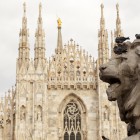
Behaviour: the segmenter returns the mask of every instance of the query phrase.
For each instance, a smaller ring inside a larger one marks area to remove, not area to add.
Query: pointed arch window
[[[70,101],[66,106],[65,110],[64,111],[64,119],[63,117],[64,125],[64,140],[82,140],[81,135],[82,131],[81,133],[81,112],[78,107],[78,106],[75,101]]]

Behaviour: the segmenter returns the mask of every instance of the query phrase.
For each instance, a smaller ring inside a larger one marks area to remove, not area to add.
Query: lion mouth
[[[100,77],[102,81],[103,81],[111,85],[118,83],[121,84],[121,82],[119,78],[114,76],[106,75],[101,75]]]
[[[121,84],[121,80],[117,77],[113,76],[110,76],[106,75],[108,76],[103,76],[99,77],[102,78],[100,79],[107,83],[109,84],[109,85],[106,91],[108,96],[108,99],[111,101],[115,101],[116,99],[116,92],[115,92],[117,89]]]

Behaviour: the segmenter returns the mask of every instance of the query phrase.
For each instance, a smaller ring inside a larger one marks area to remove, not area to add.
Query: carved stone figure
[[[36,120],[40,122],[42,121],[42,107],[40,105],[37,107]]]
[[[60,18],[58,18],[57,23],[58,23],[58,27],[61,27],[62,22]]]
[[[58,134],[59,140],[62,140],[62,132],[61,128],[58,128]]]
[[[42,116],[40,111],[38,111],[37,115],[37,119],[38,121],[42,121]]]
[[[6,140],[10,140],[11,138],[11,122],[12,121],[8,120],[6,122]]]
[[[83,140],[87,140],[87,131],[83,131]]]
[[[25,108],[23,107],[21,107],[21,111],[20,118],[21,120],[25,120]]]
[[[100,67],[100,79],[109,84],[107,91],[108,100],[113,101],[117,101],[120,113],[120,117],[123,122],[129,123],[129,130],[131,130],[131,135],[132,135],[139,132],[137,131],[140,131],[140,39],[136,39],[133,43],[127,42],[122,44],[127,47],[127,52],[119,55],[116,55],[116,57],[111,59],[108,63],[101,66]]]

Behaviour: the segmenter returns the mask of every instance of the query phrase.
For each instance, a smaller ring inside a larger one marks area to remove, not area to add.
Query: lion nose
[[[100,66],[99,70],[102,71],[103,71],[107,68],[106,65],[101,65],[103,66]]]

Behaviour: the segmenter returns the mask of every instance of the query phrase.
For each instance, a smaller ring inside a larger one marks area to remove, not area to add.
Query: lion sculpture
[[[123,45],[127,47],[127,51],[118,55],[115,55],[115,57],[111,59],[108,63],[101,66],[100,67],[100,79],[105,82],[109,84],[107,91],[108,100],[111,101],[117,101],[119,109],[120,115],[121,120],[127,123],[128,125],[128,136],[136,134],[140,131],[140,39],[136,39],[133,43],[129,42],[125,42],[121,45]]]

